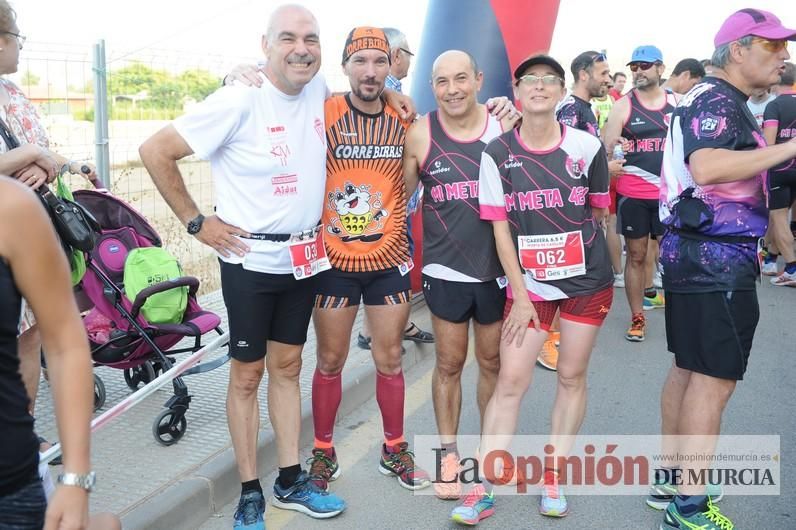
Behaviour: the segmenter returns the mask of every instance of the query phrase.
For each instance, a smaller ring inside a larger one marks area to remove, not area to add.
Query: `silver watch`
[[[63,485],[80,487],[88,492],[91,492],[96,482],[96,477],[95,472],[92,471],[87,474],[65,473],[58,475],[57,480],[58,483]]]

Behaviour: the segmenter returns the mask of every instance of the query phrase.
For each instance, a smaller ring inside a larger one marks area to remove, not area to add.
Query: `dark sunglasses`
[[[631,63],[628,68],[634,73],[639,70],[646,71],[653,67],[662,64],[659,62],[639,62],[635,63]]]

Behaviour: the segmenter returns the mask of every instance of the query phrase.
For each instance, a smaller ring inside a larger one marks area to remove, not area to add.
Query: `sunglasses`
[[[778,39],[774,40],[758,37],[754,37],[752,41],[753,43],[756,42],[761,44],[763,48],[770,52],[775,53],[779,52],[788,47],[788,41],[785,39]]]
[[[522,84],[530,86],[533,86],[537,84],[541,81],[543,85],[551,85],[563,83],[563,79],[555,75],[550,74],[541,76],[539,76],[532,74],[527,74],[522,76],[517,80],[517,85]]]
[[[587,64],[587,66],[589,66],[597,62],[603,62],[607,61],[607,55],[604,53],[598,53],[591,58]]]
[[[408,50],[404,48],[399,48],[399,50],[405,53],[411,57],[412,57],[416,54],[414,54]]]
[[[646,71],[653,67],[662,64],[659,62],[636,62],[638,63],[633,63],[629,65],[629,69],[634,73],[639,70]]]

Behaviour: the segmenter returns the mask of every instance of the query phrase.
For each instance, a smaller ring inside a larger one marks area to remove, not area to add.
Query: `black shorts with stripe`
[[[366,305],[393,305],[403,303],[408,303],[411,299],[411,286],[409,274],[401,275],[398,268],[391,268],[380,271],[358,272],[348,272],[333,268],[317,275],[316,285],[315,307],[322,309],[340,308],[359,305],[361,300]]]

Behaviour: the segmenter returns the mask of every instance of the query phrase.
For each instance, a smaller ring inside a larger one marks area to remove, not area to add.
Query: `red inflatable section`
[[[509,63],[513,69],[524,59],[531,55],[538,53],[548,53],[551,42],[559,7],[559,0],[539,0],[531,2],[518,2],[514,0],[491,0],[491,5],[501,31],[508,55]]]

